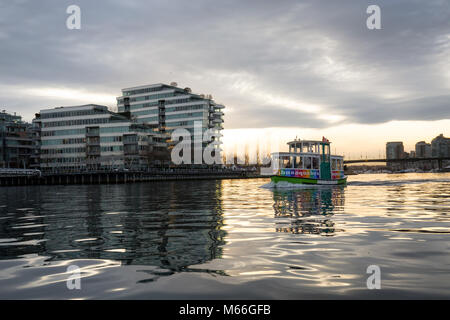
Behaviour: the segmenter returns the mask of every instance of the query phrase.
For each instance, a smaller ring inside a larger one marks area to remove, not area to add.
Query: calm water
[[[418,174],[350,176],[348,186],[279,190],[261,188],[268,179],[142,183],[124,185],[0,187],[0,298],[131,298],[135,299],[208,298],[300,299],[307,298],[450,298],[450,174]],[[78,265],[81,269],[81,290],[68,290],[66,285],[68,265]],[[378,265],[381,269],[381,290],[367,290],[368,265]]]

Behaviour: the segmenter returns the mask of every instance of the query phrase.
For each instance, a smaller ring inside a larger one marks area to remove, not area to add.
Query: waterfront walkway
[[[193,180],[235,179],[266,178],[268,176],[263,176],[251,171],[240,171],[215,169],[155,169],[146,171],[95,171],[84,172],[62,173],[44,173],[41,175],[27,175],[5,176],[0,176],[0,186],[35,185],[58,185],[81,184],[108,184],[129,183],[149,181]]]

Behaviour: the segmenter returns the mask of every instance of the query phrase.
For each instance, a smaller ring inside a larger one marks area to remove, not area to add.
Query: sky
[[[248,0],[154,1],[120,0],[88,1],[12,0],[0,2],[0,109],[19,113],[29,122],[40,109],[91,103],[104,104],[114,109],[122,88],[147,84],[177,82],[180,87],[191,87],[194,93],[212,94],[216,102],[225,104],[224,149],[229,151],[238,145],[271,144],[270,151],[286,148],[285,143],[293,138],[320,139],[325,135],[332,143],[332,150],[351,158],[384,156],[386,141],[403,141],[408,152],[418,140],[429,141],[439,134],[450,135],[450,2],[446,0],[372,0],[258,1]],[[66,27],[67,7],[73,4],[81,7],[81,30],[70,30]],[[369,30],[366,25],[368,5],[377,4],[381,10],[381,30]]]

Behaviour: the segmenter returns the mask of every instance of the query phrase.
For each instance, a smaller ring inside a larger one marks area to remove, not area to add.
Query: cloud
[[[41,108],[82,103],[100,103],[104,95],[119,96],[121,88],[142,84],[175,81],[200,93],[209,93],[227,106],[225,128],[288,126],[292,125],[318,128],[345,123],[381,123],[392,120],[436,120],[449,117],[448,94],[450,87],[450,10],[446,0],[414,1],[377,1],[381,8],[382,30],[367,30],[366,25],[366,8],[372,1],[205,1],[78,1],[82,16],[81,30],[68,30],[65,26],[67,1],[21,1],[0,3],[0,83],[15,87],[14,94],[0,89],[0,105],[23,114],[28,119]],[[44,96],[28,94],[42,88],[80,92],[84,94]]]
[[[435,120],[450,119],[450,95],[438,96],[428,97],[410,100],[400,100],[394,99],[390,101],[361,101],[362,105],[353,105],[348,109],[348,113],[352,115],[347,121],[352,122],[366,123],[370,124],[390,121],[395,120],[416,120],[418,119],[431,121]]]
[[[255,128],[278,127],[292,127],[315,128],[324,128],[328,121],[320,120],[314,114],[303,112],[277,106],[269,105],[265,105],[251,110],[250,108],[237,111],[236,119],[234,125],[237,128]]]

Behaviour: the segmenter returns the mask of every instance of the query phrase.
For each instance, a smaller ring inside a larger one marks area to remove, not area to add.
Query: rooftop
[[[108,111],[108,107],[106,106],[94,104],[85,104],[87,105],[69,106],[62,106],[49,109],[44,109],[40,110],[41,113],[60,112],[73,110],[86,109],[91,109],[95,108],[102,109]]]

